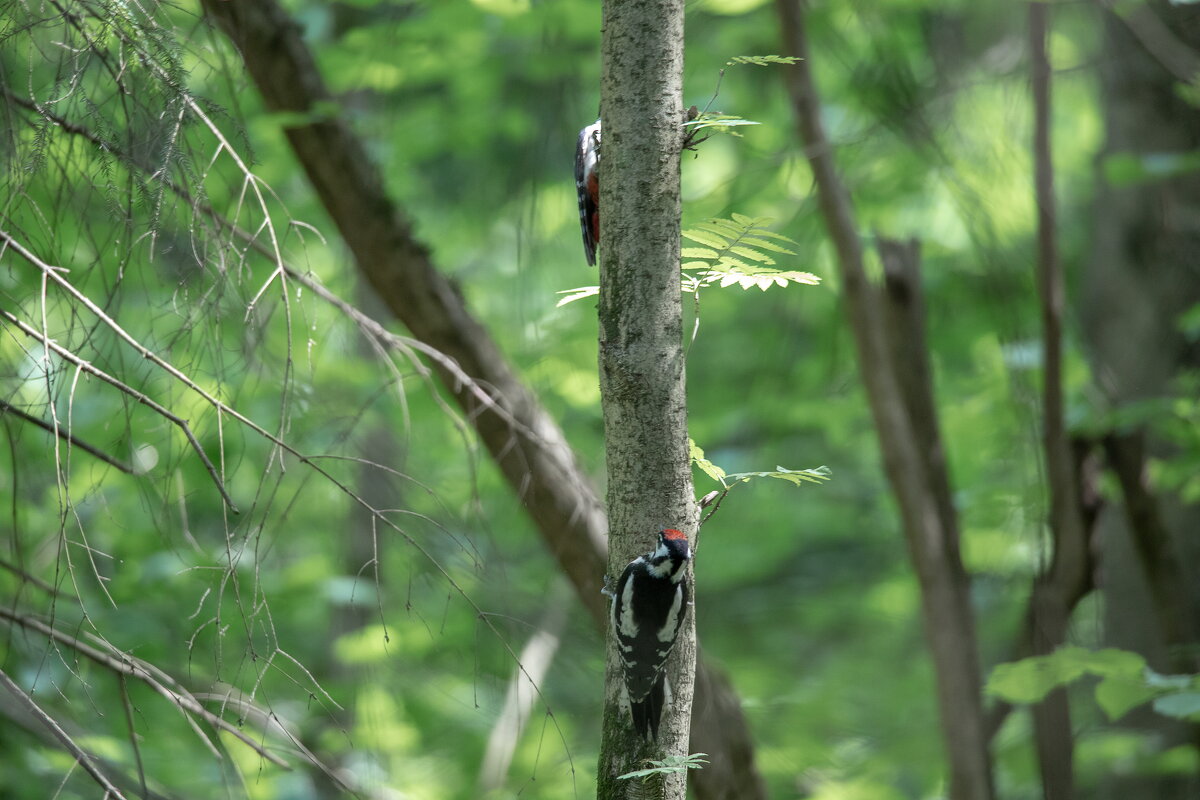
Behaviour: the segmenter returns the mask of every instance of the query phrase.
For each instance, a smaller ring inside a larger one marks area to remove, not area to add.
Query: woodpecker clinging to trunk
[[[686,614],[690,599],[687,567],[692,555],[686,535],[674,528],[659,531],[656,549],[632,561],[624,570],[613,593],[611,619],[624,669],[624,678],[635,729],[645,739],[656,740],[662,711],[666,701],[665,667]]]
[[[596,264],[595,250],[600,237],[599,230],[599,198],[598,169],[600,154],[601,122],[597,121],[581,130],[578,140],[575,161],[575,171],[581,227],[586,260],[590,267]]]

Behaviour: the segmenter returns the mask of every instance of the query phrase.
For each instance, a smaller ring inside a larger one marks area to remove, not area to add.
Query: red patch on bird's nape
[[[663,538],[671,540],[681,540],[686,541],[687,539],[686,535],[677,529],[664,529],[662,532]]]

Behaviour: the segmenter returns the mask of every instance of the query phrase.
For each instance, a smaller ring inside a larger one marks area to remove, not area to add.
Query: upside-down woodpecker
[[[659,531],[657,549],[633,560],[624,570],[616,586],[611,609],[611,620],[624,669],[624,679],[635,729],[645,739],[656,740],[662,711],[666,701],[665,667],[686,614],[689,603],[688,563],[692,555],[686,535],[674,528]]]
[[[600,237],[599,230],[599,199],[598,168],[600,155],[601,121],[596,122],[582,129],[578,139],[575,161],[575,171],[581,227],[586,260],[590,267],[596,263],[595,250]]]

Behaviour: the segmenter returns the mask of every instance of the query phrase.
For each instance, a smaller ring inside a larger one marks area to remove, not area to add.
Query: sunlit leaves
[[[728,287],[736,285],[744,289],[756,287],[763,291],[773,287],[785,287],[791,284],[817,285],[821,279],[811,272],[777,268],[775,255],[794,256],[799,245],[789,238],[765,228],[770,220],[735,214],[729,219],[710,219],[682,232],[682,237],[704,246],[682,248],[684,291],[695,291],[708,286]]]
[[[707,753],[695,753],[685,756],[668,756],[661,760],[653,760],[647,761],[651,766],[647,768],[634,771],[620,775],[617,779],[645,778],[654,775],[684,772],[689,769],[701,769],[710,762],[704,757]]]
[[[831,478],[831,471],[825,466],[808,469],[793,470],[778,465],[774,471],[764,471],[737,473],[728,473],[706,457],[704,451],[693,440],[689,439],[689,456],[692,462],[708,476],[722,485],[727,490],[736,484],[748,482],[756,478],[773,478],[783,480],[798,486],[808,483],[821,483]]]
[[[692,462],[707,475],[714,480],[723,484],[724,486],[726,474],[725,470],[715,464],[705,457],[704,451],[689,438],[689,456]]]
[[[777,465],[774,471],[765,471],[727,474],[726,478],[735,482],[747,482],[755,478],[772,478],[786,481],[798,486],[808,483],[820,484],[832,478],[831,470],[827,466],[823,466],[807,469],[793,470]]]
[[[772,55],[752,55],[750,56],[735,56],[725,63],[730,66],[741,65],[767,66],[777,64],[791,65],[801,60],[800,57]]]
[[[757,288],[763,291],[773,287],[786,287],[793,284],[818,285],[821,279],[811,272],[777,268],[775,255],[792,256],[799,245],[788,237],[765,228],[770,220],[735,214],[729,219],[710,219],[682,232],[684,238],[703,246],[681,248],[682,290],[690,293],[709,286],[724,288],[737,285],[743,289]],[[599,286],[586,286],[557,292],[561,296],[556,307],[599,294]]]
[[[761,125],[761,123],[731,115],[715,113],[702,113],[695,119],[684,123],[685,128],[693,132],[703,130],[710,132],[725,133],[736,136],[741,136],[735,129],[740,127]]]
[[[1113,648],[1097,650],[1068,646],[1044,656],[1037,656],[999,665],[993,670],[986,687],[987,693],[1013,703],[1028,704],[1040,702],[1049,692],[1087,677],[1100,678],[1095,687],[1096,701],[1110,719],[1115,720],[1134,708],[1152,700],[1154,709],[1160,714],[1185,719],[1200,718],[1200,675],[1162,675],[1148,668],[1144,658],[1138,654]]]

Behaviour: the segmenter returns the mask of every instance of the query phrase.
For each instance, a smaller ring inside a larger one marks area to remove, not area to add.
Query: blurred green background
[[[19,625],[0,626],[0,666],[91,751],[171,797],[337,797],[329,778],[294,756],[299,741],[368,797],[469,798],[519,652],[553,603],[569,606],[559,645],[498,797],[579,798],[592,793],[602,697],[603,642],[568,593],[520,505],[422,366],[367,348],[348,319],[221,232],[194,204],[163,187],[164,176],[280,249],[289,261],[371,314],[383,317],[286,146],[281,116],[264,113],[235,52],[193,4],[14,1],[3,11],[0,75],[6,88],[0,224],[147,346],[386,513],[397,529],[377,528],[343,490],[156,369],[11,250],[0,249],[2,306],[189,422],[242,512],[230,514],[178,426],[44,350],[6,321],[0,343],[0,399],[134,466],[127,475],[7,412],[0,456],[0,598],[4,607],[92,643],[98,638],[161,668],[297,768],[275,767],[227,733],[193,732],[174,704]],[[683,226],[736,213],[765,218],[801,246],[789,267],[819,274],[821,286],[704,290],[687,370],[692,438],[728,472],[828,466],[834,478],[822,487],[765,480],[735,488],[704,531],[696,568],[696,619],[705,657],[728,673],[742,699],[771,796],[861,800],[942,797],[944,762],[917,592],[865,404],[832,258],[777,66],[725,66],[732,56],[781,52],[774,6],[761,0],[689,1],[685,102],[762,122],[685,154]],[[1033,577],[1044,564],[1046,497],[1039,457],[1039,321],[1033,283],[1034,206],[1025,14],[1008,2],[827,2],[808,15],[826,122],[865,234],[921,238],[933,365],[985,668],[1007,659]],[[557,307],[558,292],[597,282],[583,263],[572,171],[576,132],[598,114],[600,2],[512,0],[290,3],[343,110],[426,245],[556,419],[597,484],[604,480],[593,299]],[[1053,5],[1054,147],[1062,256],[1073,286],[1087,267],[1104,119],[1098,86],[1104,13],[1095,3]],[[1168,747],[1152,721],[1116,727],[1081,690],[1074,703],[1080,796],[1105,797],[1112,776],[1195,775],[1196,750]],[[5,700],[0,735],[0,796],[15,798],[96,797],[99,790]],[[1041,797],[1027,713],[1013,713],[993,744],[1000,797]],[[1196,500],[1195,396],[1181,391],[1170,414],[1181,447],[1157,466],[1168,486]],[[1073,310],[1068,312],[1068,422],[1085,426],[1099,413]],[[1091,597],[1073,616],[1071,640],[1088,648],[1106,644],[1103,597]],[[50,113],[125,151],[121,155],[47,119]],[[1154,179],[1137,159],[1122,180]],[[697,470],[698,495],[718,487]]]

